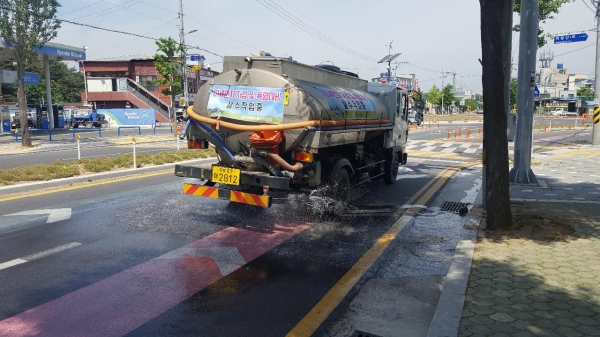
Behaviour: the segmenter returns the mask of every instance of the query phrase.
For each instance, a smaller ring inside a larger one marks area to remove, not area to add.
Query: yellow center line
[[[140,179],[168,174],[174,172],[171,170],[167,171],[163,171],[135,176],[130,177],[126,177],[104,181],[91,183],[87,183],[80,185],[61,188],[36,192],[8,197],[4,198],[0,198],[0,202],[3,202],[39,196],[46,195],[63,192],[104,185]],[[34,186],[27,188],[36,188]]]
[[[286,336],[290,337],[311,336],[327,318],[373,264],[404,227],[422,208],[417,206],[406,211],[404,215],[397,220],[348,271]],[[410,198],[406,203],[410,205],[423,193],[416,203],[418,205],[425,205],[433,196],[453,174],[462,168],[479,164],[479,161],[474,161],[442,170],[420,190]]]
[[[593,148],[585,148],[579,150],[571,151],[567,153],[556,155],[553,156],[554,159],[562,159],[578,155],[579,154],[583,154],[591,152],[596,150]]]
[[[578,159],[583,160],[594,158],[600,156],[600,152],[597,152],[593,153],[587,156],[580,158]]]

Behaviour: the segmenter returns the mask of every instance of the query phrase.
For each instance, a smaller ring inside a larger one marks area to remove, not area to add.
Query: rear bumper
[[[183,193],[189,195],[218,199],[227,200],[233,202],[252,205],[264,208],[268,208],[271,207],[271,197],[266,195],[260,195],[225,189],[221,189],[217,188],[194,184],[183,184]]]
[[[280,190],[290,190],[290,179],[286,177],[279,177],[271,176],[269,173],[253,171],[241,171],[240,184],[248,186],[263,187],[267,186],[271,189]],[[209,164],[196,166],[180,165],[175,165],[175,175],[179,177],[201,179],[211,181],[212,173],[211,165]]]

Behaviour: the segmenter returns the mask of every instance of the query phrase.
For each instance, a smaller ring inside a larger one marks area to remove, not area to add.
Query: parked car
[[[564,116],[563,115],[565,112],[563,108],[557,108],[553,110],[549,113],[553,116],[558,117]]]

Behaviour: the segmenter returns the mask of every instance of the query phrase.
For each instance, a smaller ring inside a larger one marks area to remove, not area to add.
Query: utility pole
[[[443,115],[445,111],[444,106],[444,85],[445,73],[442,67],[442,84],[441,93],[442,97],[441,101],[442,109],[442,113]]]
[[[539,14],[539,0],[521,0],[520,24],[521,28],[519,51],[517,105],[518,117],[517,130],[514,151],[514,163],[512,168],[509,173],[510,181],[517,183],[528,184],[533,184],[538,182],[536,177],[531,168],[531,160],[533,137],[533,124],[535,76],[536,59],[538,40]]]
[[[184,23],[183,0],[179,0],[179,8],[180,30],[180,44],[182,48],[181,53],[182,62],[181,66],[183,83],[183,88],[184,106],[187,107],[188,103],[188,88],[186,59],[185,38]],[[176,119],[176,114],[173,110],[173,123]]]
[[[594,93],[595,103],[595,107],[593,117],[593,122],[592,145],[600,145],[600,2],[597,2],[596,14],[597,28],[596,60],[595,69],[595,89]]]
[[[387,76],[387,83],[390,84],[391,78],[391,56],[388,60],[388,64],[387,71],[388,69]],[[385,45],[389,47],[388,50],[388,55],[392,56],[391,51],[393,50],[392,46],[393,40],[392,40],[389,45]]]

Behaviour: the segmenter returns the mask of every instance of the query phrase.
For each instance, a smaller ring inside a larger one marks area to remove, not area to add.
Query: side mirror
[[[416,101],[414,106],[417,113],[422,114],[424,110],[425,106],[425,102],[423,100],[419,100],[417,101]]]

